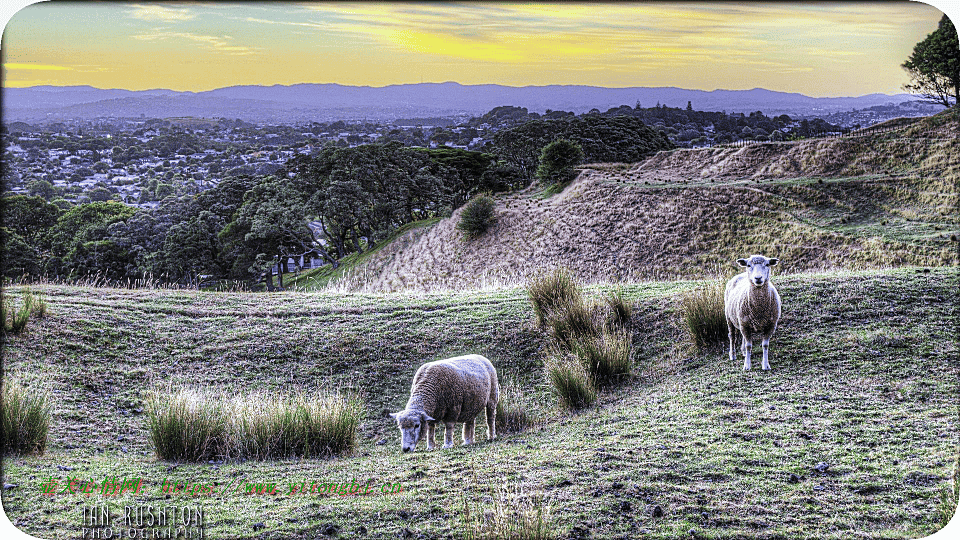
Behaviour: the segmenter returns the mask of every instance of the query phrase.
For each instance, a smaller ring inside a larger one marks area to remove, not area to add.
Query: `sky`
[[[366,2],[199,2],[195,3],[73,2],[49,1],[30,5],[9,15],[1,40],[4,87],[89,85],[97,88],[207,90],[229,86],[316,83],[373,86],[427,82],[521,86],[562,84],[612,87],[665,86],[704,90],[760,88],[823,97],[902,93],[908,77],[901,67],[917,42],[936,29],[942,11],[919,2],[698,2],[644,3]]]

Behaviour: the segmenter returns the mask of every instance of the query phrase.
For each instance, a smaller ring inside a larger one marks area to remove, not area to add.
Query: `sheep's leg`
[[[466,445],[472,444],[474,442],[475,430],[475,418],[464,422],[463,431],[463,444]]]
[[[435,440],[436,422],[429,422],[427,432],[427,450],[432,450],[436,447]]]
[[[743,334],[743,340],[744,364],[744,370],[750,370],[752,366],[751,363],[752,340],[748,338],[746,334]]]
[[[450,448],[454,446],[453,439],[453,435],[455,424],[452,422],[446,422],[445,425],[445,442],[443,448]]]
[[[728,333],[729,347],[729,357],[731,362],[735,361],[736,355],[734,349],[734,326],[732,322],[727,318]]]
[[[497,435],[496,430],[496,403],[487,403],[486,408],[486,418],[488,429],[488,440],[495,439]]]
[[[762,341],[762,370],[771,370],[768,356],[769,342],[769,338],[764,338]]]

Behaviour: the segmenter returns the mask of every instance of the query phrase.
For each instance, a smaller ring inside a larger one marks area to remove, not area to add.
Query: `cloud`
[[[131,38],[144,41],[186,40],[206,45],[209,50],[235,55],[249,55],[258,53],[260,49],[231,44],[232,37],[228,36],[221,37],[183,32],[164,31],[160,30],[152,33],[132,35]]]
[[[142,20],[172,22],[185,21],[194,19],[196,15],[191,13],[187,8],[170,8],[157,5],[134,5],[126,12],[130,17]]]
[[[12,63],[3,63],[3,68],[10,70],[22,70],[45,71],[58,71],[73,70],[73,68],[64,66],[54,65],[34,64]]]

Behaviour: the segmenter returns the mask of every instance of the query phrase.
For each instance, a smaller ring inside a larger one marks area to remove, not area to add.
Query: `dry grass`
[[[696,289],[684,295],[681,300],[681,312],[685,327],[692,342],[699,352],[720,344],[726,343],[728,339],[728,328],[724,308],[724,294],[725,286],[724,282],[718,280]]]
[[[531,280],[550,268],[565,267],[586,284],[650,280],[701,279],[745,254],[759,253],[784,259],[786,273],[851,268],[880,268],[903,265],[945,266],[956,262],[960,222],[953,211],[959,201],[955,183],[960,175],[960,143],[928,129],[907,138],[901,131],[866,137],[764,144],[735,149],[716,148],[662,153],[630,169],[609,166],[590,168],[562,192],[545,200],[532,191],[497,198],[498,233],[482,242],[462,243],[453,218],[443,220],[430,228],[409,233],[393,245],[387,246],[365,264],[373,271],[361,284],[364,291],[439,290],[517,285]],[[960,128],[955,119],[935,129]]]

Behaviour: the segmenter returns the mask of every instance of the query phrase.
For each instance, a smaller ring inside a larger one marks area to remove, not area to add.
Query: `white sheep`
[[[781,299],[775,287],[770,281],[770,268],[779,262],[776,258],[769,259],[760,255],[753,255],[746,259],[738,259],[737,263],[746,270],[730,279],[725,290],[725,313],[728,329],[730,361],[737,359],[734,350],[734,329],[739,330],[743,340],[741,348],[745,358],[744,370],[751,370],[751,355],[754,336],[761,336],[763,353],[762,370],[770,370],[768,352],[770,339],[775,331],[781,312]]]
[[[417,370],[412,384],[410,397],[404,410],[390,415],[395,418],[401,431],[403,452],[413,451],[426,432],[428,450],[435,449],[435,424],[441,422],[445,424],[444,448],[452,447],[454,423],[463,422],[463,445],[474,443],[475,417],[485,408],[489,440],[496,438],[495,418],[499,394],[499,384],[496,370],[488,359],[480,355],[472,354],[426,363]]]

